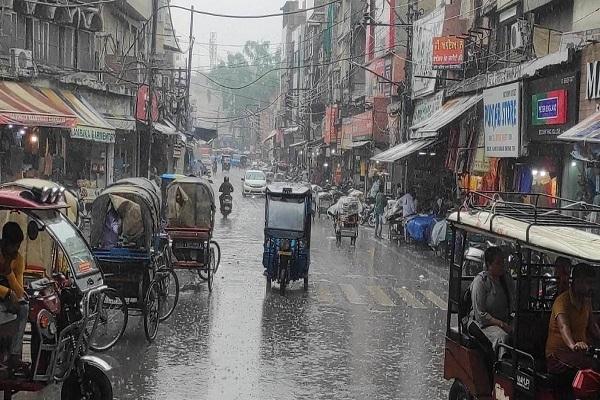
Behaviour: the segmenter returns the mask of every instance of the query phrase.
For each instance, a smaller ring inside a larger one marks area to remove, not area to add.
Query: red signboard
[[[544,93],[534,94],[532,97],[532,125],[559,125],[567,123],[567,93],[566,89],[559,89]]]
[[[136,120],[144,122],[148,121],[147,108],[150,102],[149,93],[149,89],[148,85],[142,85],[138,90],[136,101]],[[152,121],[154,122],[158,121],[159,112],[158,111],[158,98],[154,92],[152,102]]]
[[[464,39],[450,36],[433,37],[433,52],[432,65],[434,69],[461,69],[464,59]]]
[[[366,140],[371,139],[373,132],[373,111],[368,111],[363,113],[355,115],[349,118],[346,124],[345,122],[343,126],[344,133],[344,137],[352,137],[354,141],[361,139],[365,139]]]
[[[338,116],[338,105],[327,106],[325,113],[323,132],[323,139],[325,144],[336,143],[337,139],[337,128],[336,123]]]

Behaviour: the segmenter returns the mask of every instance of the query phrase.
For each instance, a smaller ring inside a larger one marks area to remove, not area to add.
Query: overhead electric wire
[[[243,19],[258,19],[291,15],[299,14],[308,11],[326,7],[333,4],[339,3],[342,0],[336,0],[320,5],[308,8],[301,9],[279,13],[266,14],[260,15],[239,15],[225,14],[203,11],[182,6],[174,5],[170,4],[162,7],[167,7],[171,8],[180,9],[187,11],[192,12],[203,15],[222,18]]]

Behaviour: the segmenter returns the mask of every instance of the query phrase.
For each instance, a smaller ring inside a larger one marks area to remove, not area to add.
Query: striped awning
[[[108,123],[101,114],[97,111],[84,99],[77,96],[73,93],[66,90],[40,89],[50,97],[52,93],[66,103],[78,117],[78,123],[71,131],[71,138],[80,139],[106,143],[115,143],[115,128]]]
[[[30,126],[56,127],[59,128],[72,128],[76,126],[78,122],[78,117],[51,89],[43,89],[29,85],[15,82],[4,81],[0,81],[0,125],[6,125],[10,124]]]

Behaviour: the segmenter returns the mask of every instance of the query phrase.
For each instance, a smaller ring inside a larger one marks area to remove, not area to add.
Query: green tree
[[[209,72],[209,76],[213,81],[229,87],[240,87],[248,84],[265,74],[260,80],[242,89],[227,89],[220,86],[219,90],[223,90],[223,108],[225,116],[231,117],[245,115],[247,109],[255,110],[266,106],[272,101],[273,95],[279,91],[279,71],[273,69],[280,67],[280,49],[273,50],[269,41],[246,41],[242,52],[228,53],[226,60],[221,60],[215,68]]]

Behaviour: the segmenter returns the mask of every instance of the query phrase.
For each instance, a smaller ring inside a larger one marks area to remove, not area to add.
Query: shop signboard
[[[504,158],[509,157],[519,157],[520,131],[520,83],[515,83],[490,89],[484,90],[484,122],[485,144],[485,155],[488,157]]]
[[[342,130],[343,130],[344,140],[348,138],[352,141],[369,140],[373,134],[373,114],[371,110],[348,118],[344,118]]]
[[[325,144],[335,143],[337,139],[337,130],[336,121],[338,117],[338,105],[326,106],[325,114],[323,132],[323,139]]]
[[[412,125],[415,125],[425,120],[431,116],[434,112],[441,108],[444,96],[443,90],[434,94],[414,101],[413,116]]]
[[[443,28],[445,12],[445,7],[443,6],[436,9],[424,17],[418,20],[413,23],[413,46],[412,51],[413,65],[412,88],[412,98],[417,98],[435,92],[435,87],[437,74],[437,70],[433,69],[432,63],[433,59],[433,47],[432,49],[433,38],[441,36]]]
[[[115,132],[113,131],[99,128],[87,127],[78,127],[71,129],[70,137],[76,139],[80,139],[98,142],[105,143],[115,143]]]
[[[432,61],[433,69],[461,69],[464,61],[464,39],[450,36],[433,37],[433,57]]]
[[[580,122],[599,111],[600,111],[600,43],[590,43],[581,50],[580,77],[578,113]]]
[[[136,98],[136,118],[138,121],[147,122],[148,118],[147,110],[150,103],[149,89],[148,85],[141,85],[138,90]],[[152,100],[152,110],[151,115],[153,123],[154,122],[158,121],[159,114],[158,109],[158,98],[156,94],[157,93],[153,93]]]
[[[527,82],[524,88],[524,100],[530,102],[525,106],[526,118],[526,131],[530,140],[535,141],[545,141],[552,140],[576,124],[578,118],[577,109],[577,96],[578,74],[574,72],[568,72],[560,75],[549,76]]]

